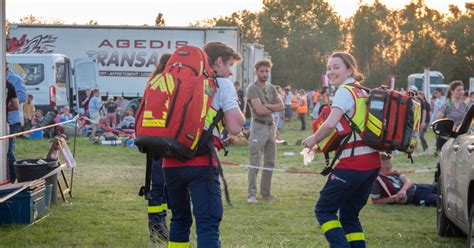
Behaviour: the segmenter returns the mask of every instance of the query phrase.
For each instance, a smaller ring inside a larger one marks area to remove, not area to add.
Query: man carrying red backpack
[[[216,167],[216,161],[214,157],[210,162],[209,155],[205,154],[183,162],[169,158],[163,158],[163,166],[168,196],[168,206],[172,214],[168,247],[190,247],[189,236],[192,223],[191,203],[196,223],[197,247],[220,247],[219,232],[219,227],[223,214],[223,209],[218,171]],[[232,82],[226,78],[232,75],[231,68],[233,64],[241,60],[240,55],[224,43],[218,42],[212,42],[205,45],[203,49],[207,54],[212,68],[217,77],[217,89],[212,98],[212,104],[209,110],[217,114],[220,110],[223,111],[223,120],[228,131],[232,134],[238,134],[245,123],[245,119],[238,105],[237,95]],[[217,127],[214,131],[214,149],[220,149],[222,145],[218,138],[219,132]],[[209,170],[212,162],[212,171]],[[212,173],[212,181],[210,178]]]

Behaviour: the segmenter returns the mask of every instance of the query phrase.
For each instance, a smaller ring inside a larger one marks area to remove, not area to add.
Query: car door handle
[[[453,144],[453,149],[456,153],[459,148],[459,145],[455,144],[454,146]]]
[[[474,145],[468,145],[468,152],[470,153],[474,151]]]

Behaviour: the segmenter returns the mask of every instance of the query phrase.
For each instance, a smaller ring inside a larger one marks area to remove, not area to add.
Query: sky
[[[33,0],[6,0],[6,17],[11,22],[18,22],[20,18],[29,14],[46,19],[60,19],[68,23],[84,24],[93,19],[97,21],[99,25],[154,25],[154,20],[159,12],[163,13],[165,21],[167,26],[185,26],[199,20],[203,20],[214,17],[225,16],[237,11],[246,9],[252,11],[259,11],[262,7],[262,0],[148,0]],[[350,16],[357,10],[359,0],[329,0],[330,3],[339,14],[345,18]],[[428,6],[443,12],[448,12],[448,4],[456,4],[463,11],[466,0],[425,0]],[[409,3],[411,0],[382,0],[389,8],[398,9]],[[374,0],[363,0],[363,2],[372,3]]]

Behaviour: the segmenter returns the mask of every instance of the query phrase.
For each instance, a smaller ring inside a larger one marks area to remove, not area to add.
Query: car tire
[[[462,233],[458,227],[448,219],[445,213],[443,202],[443,198],[442,189],[443,183],[441,177],[439,177],[438,181],[437,196],[438,194],[437,201],[437,231],[440,236],[445,237],[451,237],[458,236]]]
[[[469,246],[467,247],[474,248],[474,203],[473,203],[470,210],[470,216],[469,221],[470,225],[469,226],[468,240]]]

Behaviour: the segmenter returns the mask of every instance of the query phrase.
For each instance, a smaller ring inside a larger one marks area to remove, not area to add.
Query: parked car
[[[438,120],[433,123],[433,129],[437,136],[446,137],[448,140],[442,148],[439,155],[438,166],[438,170],[435,177],[438,183],[437,220],[437,226],[438,234],[442,236],[456,236],[465,233],[468,237],[469,247],[474,247],[474,119],[474,106],[471,106],[464,119],[457,131],[453,131],[454,121],[447,119]]]

